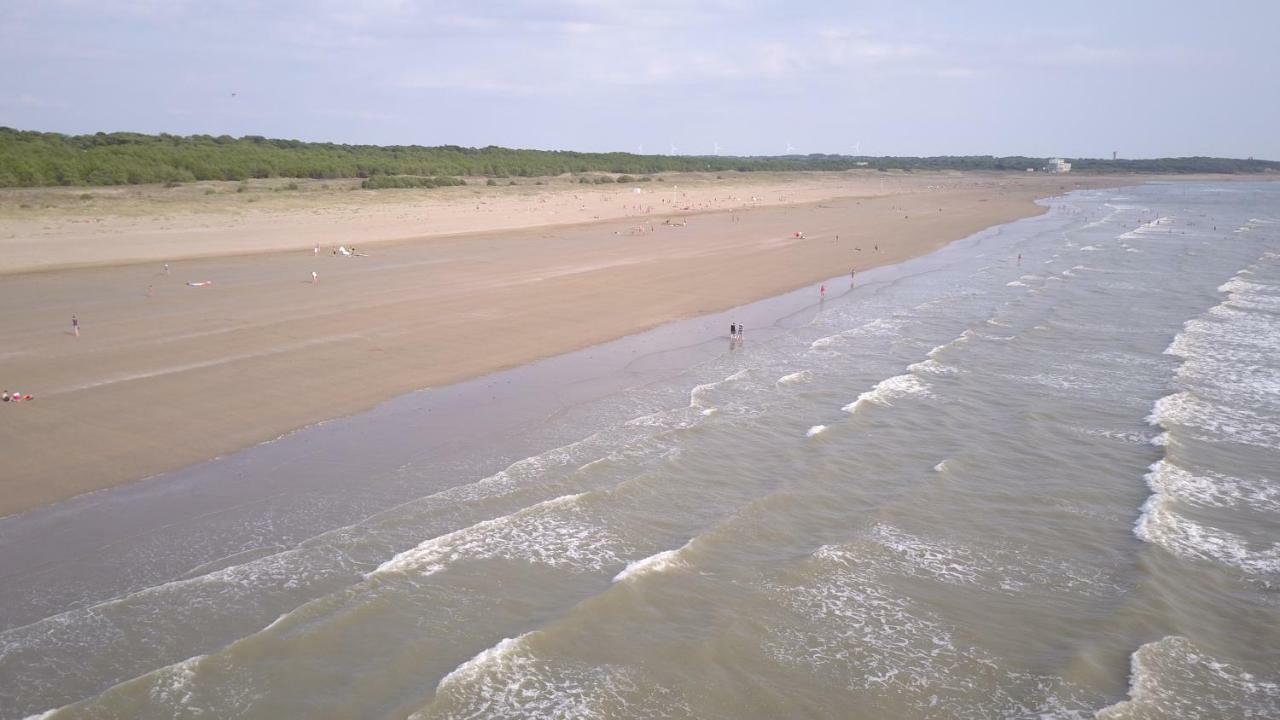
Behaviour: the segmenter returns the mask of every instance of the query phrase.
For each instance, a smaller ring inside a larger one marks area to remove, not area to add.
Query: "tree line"
[[[154,135],[122,132],[70,135],[0,128],[0,187],[79,186],[191,182],[209,180],[234,181],[255,178],[379,178],[369,187],[430,187],[449,183],[444,178],[475,176],[494,178],[555,176],[567,173],[605,173],[643,176],[666,172],[834,171],[861,168],[880,170],[961,170],[1022,171],[1043,166],[1045,158],[1010,156],[867,157],[823,154],[775,156],[681,156],[529,150],[495,147],[350,145],[257,137]],[[1189,173],[1252,173],[1280,171],[1278,161],[1191,157],[1144,160],[1070,159],[1076,170],[1090,172]],[[422,180],[392,179],[414,177]]]

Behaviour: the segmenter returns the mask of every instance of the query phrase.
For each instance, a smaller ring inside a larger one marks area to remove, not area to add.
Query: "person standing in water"
[[[820,298],[825,298],[825,284],[820,285]]]
[[[731,323],[730,330],[730,335],[731,339],[736,338],[737,334],[737,327],[736,323]]]

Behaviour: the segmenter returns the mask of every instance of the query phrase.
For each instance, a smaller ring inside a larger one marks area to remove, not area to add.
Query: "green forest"
[[[618,173],[641,176],[664,172],[703,171],[829,171],[862,168],[877,170],[970,170],[1021,171],[1042,166],[1047,159],[1015,156],[863,157],[821,154],[753,157],[648,155],[511,149],[499,147],[345,145],[259,137],[149,135],[123,132],[70,135],[0,128],[0,187],[89,186],[192,182],[206,180],[232,181],[253,178],[370,178],[369,187],[430,187],[459,183],[450,179],[463,176],[496,178],[553,176],[568,173]],[[1095,173],[1249,173],[1280,172],[1280,162],[1202,157],[1135,160],[1070,159],[1076,171]]]

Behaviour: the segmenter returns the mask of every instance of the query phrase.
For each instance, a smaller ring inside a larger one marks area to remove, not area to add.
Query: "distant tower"
[[[1117,152],[1115,151],[1113,151],[1113,160],[1114,162],[1117,158]]]

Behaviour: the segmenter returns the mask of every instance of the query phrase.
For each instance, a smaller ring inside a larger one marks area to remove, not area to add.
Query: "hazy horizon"
[[[35,4],[0,0],[0,59],[16,71],[0,76],[0,126],[75,134],[120,131],[272,137],[354,144],[486,146],[689,155],[1006,155],[1126,158],[1204,156],[1280,159],[1280,139],[1271,130],[1280,118],[1280,51],[1270,30],[1280,24],[1280,5],[1242,2],[1205,10],[1189,3],[1079,4],[1065,17],[1058,9],[930,3],[904,11],[885,2],[859,5],[815,3],[796,10],[775,2],[650,3],[638,8],[584,0],[475,6],[466,3],[393,1],[251,4],[134,1],[103,6],[71,0]]]

